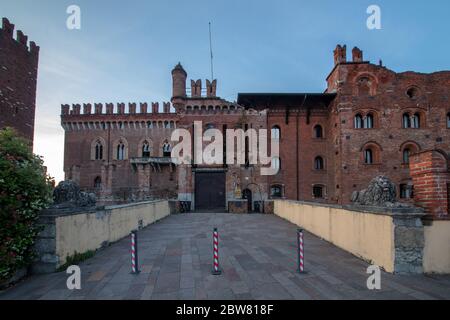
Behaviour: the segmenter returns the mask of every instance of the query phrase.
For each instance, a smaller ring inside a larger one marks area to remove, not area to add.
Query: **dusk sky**
[[[388,68],[398,72],[406,71],[431,72],[450,69],[449,18],[450,4],[449,0],[413,1],[291,1],[235,0],[219,1],[212,0],[172,1],[140,0],[120,1],[0,0],[0,16],[7,18],[41,47],[38,83],[34,152],[43,156],[49,172],[58,181],[64,179],[63,166],[64,133],[60,125],[60,107],[61,103],[136,102],[169,101],[171,96],[171,69],[180,61],[188,73],[188,79],[210,78],[208,22],[212,22],[215,77],[218,81],[217,94],[223,98],[234,101],[238,92],[324,92],[325,79],[333,66],[332,52],[337,44],[347,44],[349,57],[352,47],[357,46],[363,50],[365,59],[377,63],[380,58]],[[368,5],[377,4],[381,9],[382,30],[369,30],[366,25]],[[67,7],[74,4],[81,8],[81,30],[70,30],[66,28]]]

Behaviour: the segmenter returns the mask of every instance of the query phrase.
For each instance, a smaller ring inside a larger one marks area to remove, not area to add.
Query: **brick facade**
[[[37,78],[39,53],[39,47],[33,42],[27,43],[27,36],[22,31],[18,30],[14,39],[14,25],[9,22],[7,18],[3,18],[0,33],[0,128],[11,127],[15,128],[22,136],[29,140],[31,145],[33,144]]]
[[[379,64],[364,61],[362,51],[356,47],[352,51],[352,61],[347,61],[346,46],[338,46],[334,53],[335,66],[327,78],[327,87],[324,93],[301,93],[287,94],[265,93],[240,93],[237,102],[226,101],[216,95],[217,81],[206,81],[206,89],[202,88],[202,80],[191,81],[190,96],[186,89],[187,73],[179,63],[172,71],[173,89],[171,104],[165,103],[161,111],[157,104],[148,105],[141,102],[139,111],[136,104],[129,104],[127,111],[124,104],[107,104],[105,114],[102,104],[62,106],[62,125],[66,132],[64,169],[67,177],[78,181],[82,188],[95,190],[106,199],[113,201],[178,195],[178,199],[189,202],[195,207],[195,176],[197,172],[225,172],[226,201],[232,201],[251,191],[253,209],[259,201],[273,197],[334,203],[347,204],[353,191],[363,189],[374,176],[381,174],[388,176],[397,186],[402,201],[413,202],[415,180],[410,175],[409,162],[417,152],[430,149],[449,150],[450,72],[445,71],[429,74],[411,72],[397,73]],[[183,128],[192,133],[194,121],[202,121],[204,129],[213,128],[224,132],[228,129],[277,129],[280,141],[280,172],[273,176],[261,176],[259,165],[235,165],[217,166],[173,163],[163,156],[163,143],[169,141],[174,128]],[[150,159],[143,159],[141,150],[145,141],[149,142],[152,149]],[[102,146],[103,158],[95,160],[95,142]],[[118,145],[124,145],[123,160],[116,157]]]

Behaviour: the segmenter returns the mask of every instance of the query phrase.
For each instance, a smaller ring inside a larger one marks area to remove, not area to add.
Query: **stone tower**
[[[178,63],[174,68],[172,71],[172,89],[173,87],[172,94],[172,98],[171,100],[175,108],[180,105],[183,104],[184,100],[186,97],[186,82],[187,74],[186,72],[180,63]]]
[[[3,18],[0,33],[0,128],[11,127],[15,128],[21,135],[30,141],[30,145],[33,145],[36,93],[39,53],[39,47],[33,42],[27,43],[27,36],[22,31],[18,30],[15,39],[13,35],[14,31],[14,25],[9,22],[7,18]]]

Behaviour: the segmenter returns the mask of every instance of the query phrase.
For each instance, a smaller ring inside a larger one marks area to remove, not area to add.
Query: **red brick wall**
[[[448,193],[448,185],[450,182],[450,177],[447,156],[444,152],[435,150],[429,150],[415,154],[411,157],[410,164],[411,175],[414,182],[414,196],[416,204],[426,209],[426,212],[436,217],[448,216],[449,212],[448,211],[449,202]]]
[[[14,39],[14,25],[10,24],[6,18],[3,18],[2,27],[0,30],[0,129],[6,127],[13,127],[33,144],[36,92],[36,87],[38,67],[39,47],[38,48],[33,41],[27,46],[27,38],[21,31],[17,31],[17,35]]]
[[[339,199],[339,203],[349,203],[352,192],[366,188],[369,181],[377,175],[384,175],[390,178],[399,188],[400,184],[411,182],[408,165],[403,163],[403,149],[408,146],[415,151],[434,149],[450,150],[450,129],[447,128],[446,115],[450,110],[450,72],[438,72],[430,74],[424,74],[412,72],[396,73],[382,66],[366,63],[338,63],[328,78],[328,92],[338,93],[332,105],[330,120],[334,152],[336,156],[334,169],[336,178],[335,185],[339,185],[339,189],[335,196]],[[375,115],[375,124],[373,129],[354,129],[354,118],[357,113],[365,115],[370,112]],[[405,112],[412,114],[418,112],[421,116],[421,125],[419,129],[403,129],[402,124],[402,117]],[[376,146],[378,159],[374,164],[368,165],[363,163],[363,148],[368,145]],[[368,78],[370,82],[370,94],[367,95],[358,90],[360,78]],[[417,95],[411,99],[407,94],[407,90],[412,87],[417,88]]]

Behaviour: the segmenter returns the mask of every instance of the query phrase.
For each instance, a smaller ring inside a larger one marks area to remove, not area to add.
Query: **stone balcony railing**
[[[178,160],[177,158],[167,157],[135,157],[130,159],[130,163],[134,165],[141,164],[156,164],[163,165],[178,164]]]

